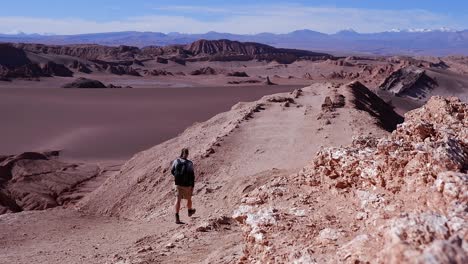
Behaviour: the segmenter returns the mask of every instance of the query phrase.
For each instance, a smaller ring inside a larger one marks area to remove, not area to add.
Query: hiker
[[[175,192],[176,194],[175,211],[176,224],[183,224],[180,220],[179,214],[181,201],[183,199],[187,199],[188,216],[190,217],[197,211],[192,208],[192,197],[194,186],[195,175],[192,161],[188,160],[189,151],[187,148],[183,148],[181,151],[180,157],[173,161],[172,165],[171,172],[174,177],[175,183]]]

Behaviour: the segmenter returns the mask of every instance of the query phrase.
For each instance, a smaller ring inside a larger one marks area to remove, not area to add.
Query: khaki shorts
[[[175,185],[174,188],[175,194],[177,198],[181,199],[185,199],[187,200],[191,198],[192,196],[193,188],[191,187],[181,186]]]

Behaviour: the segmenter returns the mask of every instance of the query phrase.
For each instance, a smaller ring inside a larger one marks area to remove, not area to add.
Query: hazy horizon
[[[352,28],[347,28],[339,30],[335,32],[327,33],[312,29],[305,28],[301,28],[294,30],[282,33],[265,32],[253,33],[235,33],[220,31],[209,31],[197,33],[192,33],[172,31],[173,32],[149,31],[141,31],[135,30],[119,31],[93,32],[73,34],[65,34],[43,33],[28,33],[20,31],[17,32],[1,33],[0,34],[5,35],[29,35],[52,36],[65,36],[82,35],[103,34],[126,33],[155,33],[169,35],[173,34],[200,35],[208,34],[213,33],[221,34],[244,35],[249,35],[272,34],[276,35],[289,34],[296,32],[304,31],[315,32],[330,35],[338,34],[344,32],[352,32],[360,34],[368,34],[389,33],[400,32],[413,33],[436,32],[462,32],[468,30],[468,29],[456,29],[445,27],[440,28],[396,28],[389,30],[385,31],[367,32],[361,32]]]
[[[418,0],[409,2],[401,0],[386,2],[366,0],[358,1],[335,0],[329,1],[309,1],[297,0],[292,2],[260,0],[253,3],[244,0],[238,1],[234,4],[210,0],[195,4],[188,0],[162,1],[149,1],[137,0],[130,2],[120,0],[112,1],[106,0],[97,2],[89,0],[75,2],[51,0],[47,1],[18,0],[18,1],[4,3],[0,13],[0,34],[13,34],[23,32],[27,34],[44,34],[67,35],[130,31],[147,32],[160,32],[164,33],[177,32],[192,34],[198,34],[212,31],[236,34],[285,33],[300,29],[308,29],[329,34],[350,28],[361,33],[383,32],[398,29],[432,29],[449,28],[455,30],[462,30],[468,28],[468,21],[465,16],[468,9],[468,2],[452,5],[439,1],[422,1]]]

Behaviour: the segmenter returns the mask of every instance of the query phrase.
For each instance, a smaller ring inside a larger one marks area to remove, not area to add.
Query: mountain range
[[[209,32],[202,34],[189,34],[174,32],[170,33],[150,32],[138,32],[134,31],[68,35],[13,34],[0,34],[0,42],[14,42],[35,43],[64,45],[65,44],[96,44],[113,46],[122,45],[127,45],[140,47],[151,46],[162,46],[176,44],[187,44],[200,39],[212,40],[225,39],[248,42],[258,42],[281,48],[289,48],[311,50],[344,54],[403,55],[430,55],[435,56],[458,55],[468,55],[468,30],[456,31],[443,28],[435,30],[421,29],[398,30],[376,33],[359,33],[353,30],[343,30],[333,34],[327,34],[307,29],[294,31],[286,34],[263,33],[248,35],[213,32]]]

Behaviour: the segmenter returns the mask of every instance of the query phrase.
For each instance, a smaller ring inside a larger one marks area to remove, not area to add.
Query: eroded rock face
[[[66,55],[88,60],[133,60],[137,55],[141,53],[137,47],[123,46],[116,47],[112,47],[96,45],[53,45],[33,44],[20,43],[12,45],[17,48],[35,53],[41,53],[61,55]]]
[[[318,152],[312,163],[296,174],[277,178],[245,195],[242,200],[242,206],[232,215],[244,228],[245,245],[243,261],[247,262],[350,263],[370,262],[385,263],[466,263],[468,259],[468,162],[468,105],[455,98],[432,97],[422,108],[406,113],[405,121],[387,138],[357,137],[350,146],[338,148],[325,148]],[[334,104],[330,98],[328,104]]]
[[[33,79],[46,76],[50,76],[48,74],[44,74],[44,73],[38,64],[32,63],[28,64],[27,64],[20,66],[11,68],[5,67],[0,67],[0,77],[7,78],[7,79],[11,78],[13,79],[18,78]]]
[[[88,74],[92,72],[87,65],[83,63],[76,60],[68,67],[75,69],[79,72],[85,73],[89,73]]]
[[[50,61],[43,65],[41,65],[41,66],[43,73],[50,76],[73,77],[73,72],[69,70],[66,66],[62,64],[58,64],[51,61]]]
[[[395,71],[380,84],[380,89],[389,91],[396,95],[412,94],[417,93],[416,89],[429,89],[437,85],[436,81],[427,76],[425,70],[412,66],[399,69]]]
[[[72,190],[79,184],[96,176],[99,172],[99,167],[92,165],[88,165],[74,164],[63,162],[57,159],[58,152],[39,153],[35,152],[27,152],[18,155],[6,156],[0,157],[0,214],[11,212],[17,212],[25,210],[40,210],[67,204],[81,198],[81,196],[73,194]]]
[[[199,40],[187,45],[184,47],[185,51],[195,56],[195,60],[230,61],[237,60],[242,61],[255,59],[259,60],[272,61],[289,64],[299,59],[320,60],[334,58],[328,54],[308,51],[289,49],[281,49],[263,44],[250,42],[241,42],[222,39],[220,40]]]

